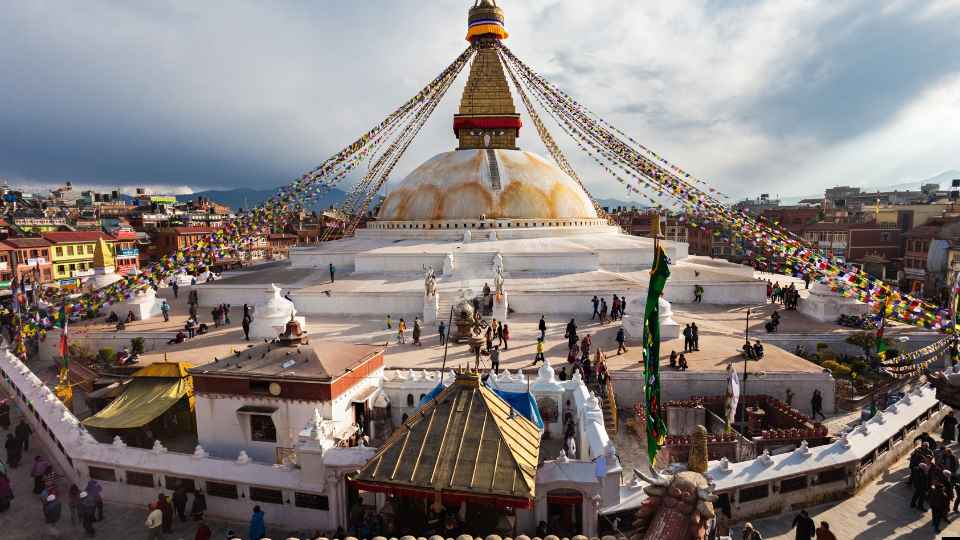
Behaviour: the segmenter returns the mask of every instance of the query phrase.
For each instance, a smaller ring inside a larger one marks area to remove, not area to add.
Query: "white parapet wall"
[[[781,513],[852,496],[915,447],[913,440],[919,433],[935,429],[948,409],[937,400],[935,390],[924,384],[899,402],[830,444],[813,448],[802,446],[793,452],[776,456],[762,455],[754,460],[737,463],[711,462],[709,471],[716,483],[715,493],[729,499],[733,523]]]
[[[185,480],[206,493],[209,515],[246,522],[255,503],[265,507],[267,524],[288,527],[293,526],[333,531],[338,526],[347,526],[345,513],[338,511],[347,506],[344,476],[362,466],[374,450],[369,448],[335,448],[324,453],[322,474],[308,474],[296,467],[258,463],[238,454],[238,459],[212,458],[200,449],[196,455],[171,453],[161,448],[153,450],[99,443],[80,425],[78,420],[55,396],[52,388],[38,378],[18,359],[7,351],[0,355],[0,386],[4,395],[11,395],[12,407],[27,413],[23,415],[49,452],[54,465],[69,482],[84,486],[89,479],[97,480],[103,488],[102,496],[106,501],[147,505],[155,501],[158,491],[169,491],[176,480]],[[308,481],[307,477],[323,479],[319,483]]]

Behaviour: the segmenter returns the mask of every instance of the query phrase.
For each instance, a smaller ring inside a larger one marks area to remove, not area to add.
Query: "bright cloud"
[[[168,2],[151,4],[102,2],[78,4],[39,1],[0,6],[0,103],[0,178],[50,184],[71,180],[84,185],[150,187],[176,192],[282,185],[316,165],[385,117],[447,65],[464,47],[467,1],[401,2]],[[625,0],[501,0],[511,38],[505,42],[523,61],[639,141],[733,196],[753,196],[761,192],[814,193],[837,183],[868,183],[920,178],[960,167],[956,95],[960,73],[960,7],[950,0],[844,1],[811,0],[638,2]],[[395,181],[432,155],[455,148],[450,125],[464,81],[458,81],[394,173]],[[584,181],[598,197],[621,197],[621,188],[568,143],[560,142]],[[520,145],[545,155],[534,130],[524,130]]]

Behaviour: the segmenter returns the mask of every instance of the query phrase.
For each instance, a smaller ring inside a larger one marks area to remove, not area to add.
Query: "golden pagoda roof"
[[[527,508],[535,495],[535,480],[541,433],[537,426],[519,413],[511,413],[511,407],[482,383],[476,374],[459,374],[454,383],[417,411],[381,446],[376,454],[350,481],[361,489],[432,499],[439,497],[446,504],[455,504],[467,500],[481,504]]]

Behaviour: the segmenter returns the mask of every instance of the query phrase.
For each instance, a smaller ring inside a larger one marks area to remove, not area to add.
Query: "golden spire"
[[[102,237],[99,238],[95,247],[92,265],[93,268],[98,268],[115,267],[115,262],[113,254],[109,246]]]
[[[458,149],[516,149],[516,139],[522,124],[516,111],[503,66],[496,49],[496,41],[507,37],[503,24],[503,10],[486,0],[481,0],[470,9],[468,39],[476,44],[478,49],[472,64],[458,113],[454,119],[454,130],[460,142]]]

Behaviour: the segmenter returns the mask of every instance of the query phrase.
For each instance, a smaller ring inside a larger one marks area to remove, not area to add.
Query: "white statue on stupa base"
[[[92,266],[95,275],[84,282],[83,290],[89,293],[125,279],[115,271],[114,258],[110,248],[101,237],[95,248]],[[134,315],[137,321],[161,315],[161,307],[163,299],[157,298],[155,289],[149,288],[124,301],[116,303],[109,307],[109,311],[114,311],[122,319],[131,311]],[[129,272],[128,276],[135,275],[136,270]]]

